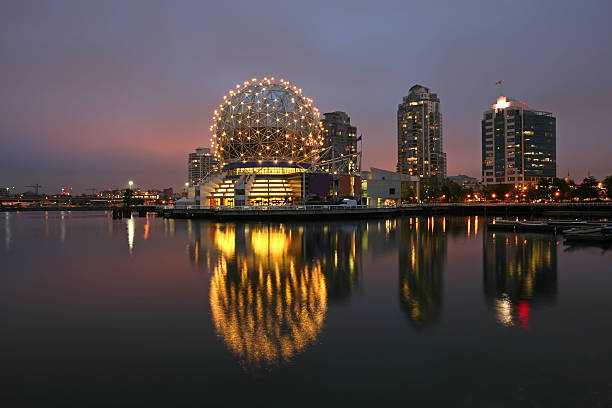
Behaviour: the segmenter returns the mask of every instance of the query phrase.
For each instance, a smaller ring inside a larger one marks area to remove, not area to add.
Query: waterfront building
[[[150,190],[142,191],[139,189],[135,189],[133,192],[132,199],[138,201],[142,200],[142,204],[147,205],[155,205],[162,196],[160,191],[156,190]]]
[[[319,113],[312,100],[303,95],[301,90],[283,79],[265,78],[248,80],[229,92],[214,112],[211,141],[219,167],[206,180],[189,188],[188,200],[194,204],[208,206],[290,205],[309,201],[316,189],[317,201],[331,201],[345,197],[358,195],[361,182],[360,175],[335,173],[329,171],[333,160],[325,155],[325,142]]]
[[[482,127],[482,178],[484,184],[507,184],[522,185],[536,183],[542,178],[556,178],[556,118],[549,112],[545,112],[532,109],[526,103],[500,95],[495,104],[491,105],[489,110],[483,112]]]
[[[466,175],[460,174],[455,176],[448,176],[448,180],[449,179],[461,185],[465,189],[471,189],[474,191],[482,191],[482,184],[480,179]]]
[[[411,188],[417,200],[420,188],[420,178],[416,176],[412,176],[408,175],[372,167],[369,171],[361,171],[362,187],[362,203],[366,205],[376,206],[377,205],[388,205],[401,203],[402,198],[406,199],[406,194]]]
[[[190,153],[188,159],[188,181],[190,186],[196,185],[202,182],[213,170],[217,164],[217,161],[215,157],[211,152],[210,148],[199,147],[195,149],[195,152]]]
[[[398,131],[398,151],[397,172],[427,179],[434,178],[446,178],[446,155],[443,150],[442,114],[440,110],[440,101],[437,94],[430,92],[429,88],[419,85],[414,85],[398,107],[397,117]]]
[[[324,118],[322,121],[324,144],[325,148],[331,148],[327,154],[333,160],[330,166],[330,172],[352,173],[359,170],[358,149],[357,144],[358,140],[357,135],[357,128],[351,125],[349,116],[344,112],[336,111],[334,112],[324,113]]]

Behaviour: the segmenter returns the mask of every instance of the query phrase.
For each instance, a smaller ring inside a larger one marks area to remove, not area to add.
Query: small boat
[[[591,227],[573,228],[563,231],[563,234],[570,235],[583,234],[587,234],[607,232],[612,232],[612,226],[604,224],[605,225]]]
[[[517,221],[509,220],[497,219],[499,220],[493,220],[493,222],[487,224],[488,228],[492,229],[505,230],[514,230],[518,224],[518,222]]]
[[[589,224],[585,221],[565,221],[561,220],[557,221],[552,220],[548,221],[547,220],[548,225],[560,228],[569,227],[575,227],[586,226]]]
[[[588,228],[575,228],[563,231],[565,239],[565,243],[570,244],[605,244],[612,243],[612,225],[604,224],[599,226]]]
[[[517,230],[528,231],[555,231],[557,227],[551,225],[546,221],[519,221],[517,224]]]
[[[612,242],[612,233],[605,231],[597,233],[580,233],[566,234],[565,239],[567,243],[584,242],[601,243],[605,243]]]

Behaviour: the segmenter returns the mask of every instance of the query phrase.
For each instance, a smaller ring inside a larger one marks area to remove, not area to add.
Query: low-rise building
[[[371,167],[370,171],[362,171],[362,203],[368,205],[381,205],[400,204],[402,200],[406,201],[411,188],[415,199],[419,200],[420,181],[419,177]]]
[[[480,180],[476,178],[461,174],[456,176],[450,176],[447,178],[461,185],[465,189],[471,189],[474,191],[481,191],[483,186]]]

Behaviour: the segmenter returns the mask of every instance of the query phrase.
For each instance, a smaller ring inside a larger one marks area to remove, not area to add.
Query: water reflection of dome
[[[316,340],[322,328],[327,306],[328,291],[321,260],[305,262],[301,254],[303,242],[302,232],[279,224],[236,224],[223,226],[217,225],[212,230],[214,237],[213,241],[219,252],[218,261],[214,267],[210,287],[210,302],[213,321],[218,333],[229,349],[241,359],[247,367],[256,367],[286,363]]]
[[[226,260],[222,257],[214,270],[210,287],[210,301],[213,320],[217,331],[230,350],[251,366],[274,365],[288,362],[310,344],[315,341],[321,330],[327,308],[327,293],[325,280],[319,263],[298,269],[291,264],[288,271],[273,270],[249,269],[246,262],[242,263],[239,270],[230,271]]]
[[[366,228],[349,228],[343,223],[294,225],[277,223],[261,224],[199,222],[188,220],[189,258],[196,264],[203,265],[212,272],[209,297],[214,324],[220,337],[231,351],[237,355],[247,367],[278,364],[288,361],[315,341],[321,330],[329,301],[333,299],[346,299],[357,285],[361,267],[359,244]]]

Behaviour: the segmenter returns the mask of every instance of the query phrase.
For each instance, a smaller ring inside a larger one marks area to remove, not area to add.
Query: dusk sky
[[[139,187],[180,187],[186,180],[187,154],[198,146],[209,146],[212,112],[228,89],[253,77],[273,76],[291,81],[323,112],[344,110],[363,137],[363,168],[376,167],[394,170],[397,161],[396,106],[414,83],[427,86],[440,97],[449,175],[464,174],[480,177],[481,138],[480,123],[482,114],[500,93],[494,82],[502,79],[504,93],[535,108],[552,112],[557,118],[557,175],[581,180],[589,172],[600,179],[612,173],[611,117],[612,113],[612,1],[425,1],[369,2],[159,1],[34,1],[8,0],[0,2],[0,186],[16,186],[16,191],[25,191],[25,185],[40,183],[49,194],[66,185],[79,194],[87,188],[125,187],[131,178]]]

